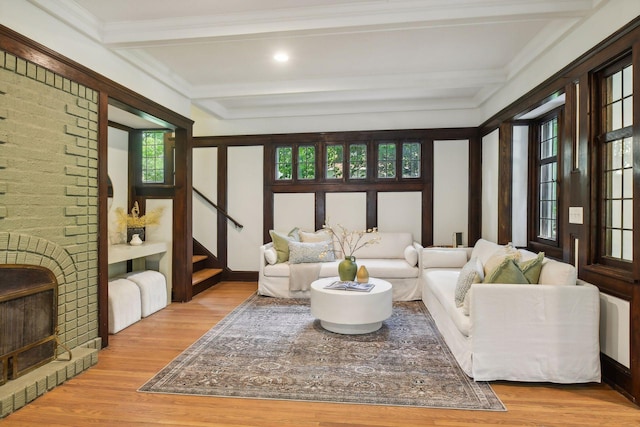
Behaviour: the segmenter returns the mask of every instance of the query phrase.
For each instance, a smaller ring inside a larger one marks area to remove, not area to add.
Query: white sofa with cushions
[[[304,232],[295,230],[287,234],[270,231],[272,241],[260,247],[260,261],[258,287],[258,294],[282,298],[309,298],[309,283],[319,278],[338,276],[338,265],[344,258],[336,250],[329,234],[322,230],[315,232]],[[393,300],[399,301],[419,300],[421,296],[420,267],[420,255],[423,248],[419,243],[413,241],[412,234],[407,232],[379,232],[365,235],[364,239],[369,239],[376,236],[380,238],[378,243],[362,247],[355,252],[356,262],[359,268],[364,264],[371,277],[383,279],[392,284]]]
[[[596,287],[576,278],[576,270],[573,265],[545,258],[544,255],[500,245],[482,239],[472,248],[424,248],[422,255],[422,298],[450,349],[465,372],[478,381],[506,380],[517,381],[567,383],[600,382],[599,317],[599,292]]]

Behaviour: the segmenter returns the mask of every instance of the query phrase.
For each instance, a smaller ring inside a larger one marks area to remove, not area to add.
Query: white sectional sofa
[[[504,380],[538,382],[571,383],[600,382],[599,319],[599,290],[594,286],[576,278],[575,266],[539,256],[538,261],[542,260],[538,284],[480,283],[480,276],[491,274],[494,280],[496,260],[503,256],[499,265],[513,265],[504,258],[515,257],[513,249],[506,255],[508,248],[480,239],[473,248],[424,248],[422,255],[422,298],[450,349],[465,372],[478,381]],[[460,276],[473,279],[461,307],[456,302],[456,287],[462,293],[464,281]],[[536,254],[519,249],[515,265],[536,258]],[[491,264],[492,271],[484,271]],[[467,274],[475,269],[476,273]]]
[[[372,277],[383,279],[391,283],[393,291],[393,300],[400,301],[419,300],[421,296],[420,275],[420,255],[423,248],[419,243],[413,241],[412,233],[405,232],[380,232],[375,235],[368,236],[364,239],[376,236],[380,238],[378,243],[360,248],[355,254],[358,267],[364,265]],[[343,258],[338,257],[334,261],[312,263],[317,265],[316,273],[311,276],[307,275],[307,283],[294,285],[290,280],[292,264],[289,260],[282,262],[277,262],[273,242],[260,246],[260,261],[258,287],[258,294],[282,298],[309,298],[308,286],[313,279],[338,276],[338,265]],[[299,269],[299,264],[293,267]]]

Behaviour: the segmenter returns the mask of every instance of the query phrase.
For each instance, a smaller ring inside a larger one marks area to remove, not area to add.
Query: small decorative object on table
[[[127,236],[125,241],[135,246],[136,243],[132,243],[133,236],[137,235],[141,242],[145,241],[145,234],[146,226],[159,224],[163,209],[160,207],[148,212],[144,215],[140,216],[140,209],[137,201],[136,200],[130,214],[125,213],[124,209],[120,207],[116,209],[116,212],[118,225],[123,232],[126,227]]]
[[[360,283],[367,283],[369,280],[369,274],[367,269],[363,264],[358,270],[356,276],[356,281]]]
[[[350,231],[340,225],[336,226],[341,230],[337,231],[327,223],[322,228],[328,230],[341,250],[344,260],[339,263],[338,270],[341,281],[354,281],[356,277],[357,269],[356,259],[354,253],[361,248],[373,244],[379,243],[380,238],[377,234],[377,228],[375,228],[359,231]],[[375,236],[362,240],[368,234],[375,234]]]

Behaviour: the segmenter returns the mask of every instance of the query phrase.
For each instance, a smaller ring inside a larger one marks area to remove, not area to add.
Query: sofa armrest
[[[413,242],[413,246],[416,250],[418,254],[418,258],[417,265],[419,270],[421,271],[422,269],[422,253],[424,248],[423,247],[421,244],[415,241]]]
[[[259,251],[259,277],[264,276],[264,268],[266,267],[267,263],[265,256],[265,250],[272,248],[274,243],[270,242],[260,246]]]
[[[599,317],[600,302],[598,288],[581,280],[577,285],[563,286],[540,285],[476,284],[472,286],[470,308],[474,379],[486,381],[499,379],[512,380],[526,378],[530,381],[548,381],[560,383],[600,382]]]

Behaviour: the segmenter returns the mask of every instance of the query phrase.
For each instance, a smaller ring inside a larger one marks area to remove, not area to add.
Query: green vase
[[[338,267],[339,277],[341,281],[354,281],[357,271],[356,257],[352,256],[347,256],[344,260],[340,262]]]

